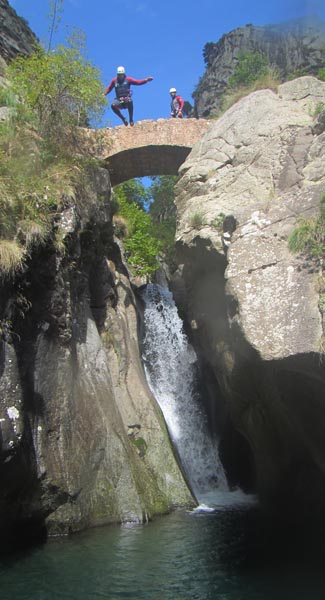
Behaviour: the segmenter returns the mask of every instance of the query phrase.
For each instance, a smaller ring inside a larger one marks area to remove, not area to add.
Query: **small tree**
[[[106,101],[103,95],[99,71],[82,57],[78,49],[60,46],[53,52],[47,54],[39,45],[29,57],[20,56],[9,65],[8,76],[13,90],[20,99],[20,109],[33,124],[40,135],[57,144],[64,146],[70,138],[74,128],[80,125],[86,114],[89,120],[95,121],[101,117]]]
[[[140,208],[145,209],[149,201],[149,194],[147,190],[141,181],[141,180],[134,179],[125,182],[116,188],[114,190],[121,189],[125,199],[129,204],[133,203]]]
[[[48,16],[50,21],[49,32],[48,51],[50,51],[52,47],[53,34],[57,31],[59,24],[61,20],[61,15],[63,11],[63,0],[49,0],[50,11]]]
[[[137,201],[130,201],[128,194],[131,186],[127,186],[125,191],[125,184],[116,187],[114,192],[118,205],[118,213],[126,222],[127,235],[124,237],[123,242],[125,249],[128,262],[136,274],[149,276],[158,269],[157,258],[161,245],[160,240],[155,237],[153,229],[152,217],[142,209]]]
[[[214,42],[207,42],[204,47],[203,50],[203,58],[206,65],[209,65],[211,56],[216,45]]]

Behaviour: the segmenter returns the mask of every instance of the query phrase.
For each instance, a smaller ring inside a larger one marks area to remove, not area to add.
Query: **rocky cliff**
[[[176,462],[162,415],[147,386],[140,357],[141,313],[113,230],[111,210],[112,191],[108,170],[93,167],[87,185],[81,183],[74,192],[67,190],[62,201],[63,208],[56,221],[52,242],[32,254],[23,270],[13,278],[0,276],[0,527],[2,534],[16,532],[18,537],[24,527],[38,533],[42,529],[51,534],[61,534],[104,523],[115,522],[143,522],[178,505],[192,505],[194,501]],[[7,61],[18,53],[30,53],[36,38],[24,21],[18,17],[6,0],[0,0],[1,41],[0,55]],[[52,244],[58,234],[62,244]]]
[[[1,33],[0,38],[0,55],[6,62],[20,53],[24,54],[28,54],[32,51],[33,47],[37,41],[35,34],[33,33],[24,19],[18,16],[16,12],[9,4],[8,0],[0,0],[0,29]]]
[[[268,90],[257,91],[233,106],[209,129],[181,167],[176,199],[178,216],[177,247],[181,266],[173,287],[192,331],[192,335],[205,365],[216,407],[223,400],[225,407],[221,448],[229,476],[245,480],[245,476],[254,471],[261,499],[271,510],[285,506],[294,514],[307,507],[320,516],[325,499],[325,437],[324,302],[324,279],[319,265],[306,255],[292,255],[288,248],[288,237],[301,218],[308,219],[319,214],[320,202],[325,189],[325,149],[324,112],[317,117],[318,109],[325,106],[325,83],[311,77],[303,77],[279,86],[278,94]],[[233,471],[234,464],[242,462],[245,453],[246,463],[241,473]],[[248,445],[234,431],[242,434]]]
[[[204,49],[204,54],[206,65],[206,70],[193,94],[195,102],[195,112],[200,117],[205,117],[218,111],[220,107],[220,98],[227,87],[229,78],[233,73],[240,51],[253,52],[260,52],[268,58],[270,64],[278,67],[283,82],[296,73],[316,74],[319,69],[325,67],[324,49],[325,45],[325,23],[315,18],[311,19],[303,19],[286,23],[259,27],[250,24],[227,33],[216,43],[209,42]]]
[[[139,353],[139,313],[126,268],[121,259],[119,247],[114,239],[110,210],[110,186],[108,170],[94,169],[90,184],[65,197],[65,206],[57,225],[68,250],[63,254],[50,244],[32,256],[24,271],[13,280],[2,280],[1,290],[0,395],[0,472],[1,476],[0,505],[0,529],[32,522],[45,527],[48,533],[65,533],[93,525],[111,522],[146,522],[152,515],[166,512],[176,505],[188,505],[193,501],[176,463],[163,419],[146,383]]]

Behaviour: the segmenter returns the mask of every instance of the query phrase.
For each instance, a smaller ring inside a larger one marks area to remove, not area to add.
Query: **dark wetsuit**
[[[116,77],[112,79],[110,83],[107,87],[105,91],[106,96],[114,87],[115,89],[116,97],[111,106],[114,113],[117,114],[124,123],[127,124],[126,120],[120,111],[122,109],[128,109],[130,124],[133,124],[133,103],[132,98],[131,85],[142,85],[148,82],[151,79],[149,78],[138,80],[130,77],[124,76],[122,78]]]

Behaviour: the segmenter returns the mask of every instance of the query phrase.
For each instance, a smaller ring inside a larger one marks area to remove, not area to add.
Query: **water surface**
[[[283,600],[320,600],[324,597],[325,577],[323,570],[323,556],[312,552],[296,530],[296,536],[289,540],[274,528],[266,529],[256,508],[232,510],[228,508],[214,512],[176,512],[146,525],[131,528],[115,526],[101,528],[67,538],[53,540],[28,552],[1,560],[0,581],[1,600],[85,600],[106,599],[115,600],[125,598],[136,600]]]

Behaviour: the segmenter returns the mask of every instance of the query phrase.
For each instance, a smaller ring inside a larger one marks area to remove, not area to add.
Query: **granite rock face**
[[[19,54],[24,54],[29,55],[32,51],[34,46],[37,42],[37,38],[30,28],[25,20],[17,15],[16,11],[12,8],[7,0],[0,0],[0,28],[1,32],[0,41],[0,57],[7,62]]]
[[[218,120],[195,147],[182,167],[176,200],[178,217],[177,244],[180,262],[179,279],[175,286],[183,313],[187,316],[199,353],[214,375],[216,389],[224,402],[224,432],[232,423],[248,442],[247,457],[252,455],[258,490],[263,501],[274,508],[294,500],[297,513],[302,505],[320,508],[325,498],[325,444],[323,434],[325,423],[325,373],[321,348],[324,337],[324,306],[320,293],[321,267],[307,256],[290,254],[288,247],[288,236],[301,219],[319,215],[320,201],[325,188],[325,135],[314,116],[315,108],[325,101],[325,84],[312,77],[303,77],[280,86],[277,94],[269,90],[255,92],[237,103]],[[221,443],[230,474],[237,450],[225,437]]]
[[[45,527],[49,534],[61,534],[104,523],[115,522],[143,522],[178,505],[193,505],[193,500],[176,463],[161,413],[147,386],[139,353],[139,311],[126,268],[122,262],[119,247],[114,239],[110,211],[110,187],[108,171],[97,168],[93,173],[92,185],[77,191],[75,197],[67,198],[58,225],[69,249],[64,256],[52,246],[32,256],[25,270],[13,281],[3,282],[1,291],[0,410],[0,471],[2,484],[0,494],[0,529],[32,522]]]
[[[291,22],[261,27],[250,24],[227,33],[216,43],[209,42],[206,46],[204,52],[206,64],[206,70],[193,94],[195,102],[195,112],[200,117],[205,117],[218,111],[220,107],[220,98],[227,87],[229,77],[233,74],[240,51],[261,53],[268,58],[270,64],[276,66],[283,81],[296,72],[301,72],[314,75],[320,69],[325,67],[324,49],[325,45],[325,23],[315,18],[301,19]]]

